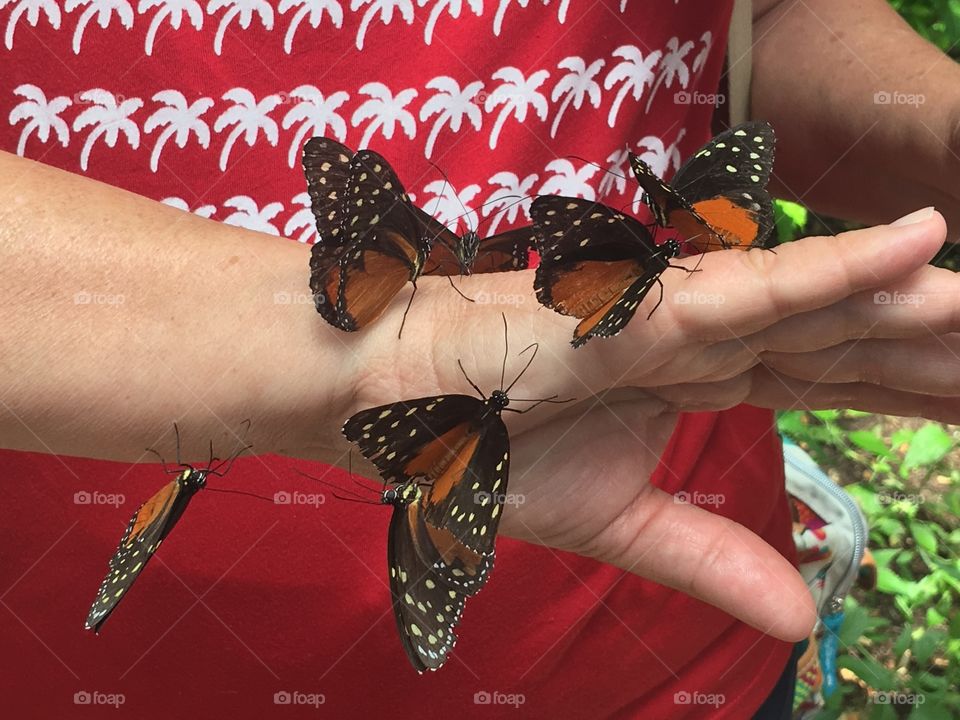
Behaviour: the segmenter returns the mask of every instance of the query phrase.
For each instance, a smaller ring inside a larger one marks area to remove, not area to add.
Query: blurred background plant
[[[807,450],[828,474],[857,500],[870,525],[870,544],[877,566],[877,588],[871,591],[854,590],[846,602],[846,618],[840,634],[839,686],[819,718],[853,720],[941,720],[960,717],[960,612],[956,609],[960,584],[960,427],[846,410],[813,412],[789,411],[778,416],[780,430]],[[960,62],[960,0],[888,0],[921,35]],[[775,202],[777,243],[808,235],[831,234],[858,227],[851,223],[821,216],[796,203],[779,200]],[[933,264],[960,270],[960,245],[946,245]]]

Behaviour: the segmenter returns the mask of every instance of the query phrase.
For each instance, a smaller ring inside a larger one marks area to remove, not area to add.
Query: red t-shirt
[[[718,87],[731,1],[643,3],[638,0],[498,0],[347,0],[164,2],[121,0],[36,4],[14,0],[0,14],[0,147],[227,222],[312,243],[314,235],[298,150],[311,134],[335,135],[352,147],[368,145],[388,155],[417,201],[445,219],[478,209],[485,232],[523,222],[526,208],[495,197],[550,192],[579,195],[624,208],[638,189],[570,155],[625,172],[628,147],[668,175],[707,138],[712,107],[701,100]],[[132,512],[166,480],[157,467],[3,451],[4,505],[0,530],[0,645],[3,649],[2,698],[10,717],[72,717],[122,696],[121,715],[140,718],[318,716],[318,711],[332,717],[517,717],[512,702],[533,718],[749,717],[777,680],[790,648],[699,601],[592,560],[501,539],[493,582],[467,606],[454,656],[440,672],[416,676],[402,653],[391,611],[384,563],[388,508],[347,503],[269,504],[235,495],[202,492],[98,637],[81,629],[107,563]],[[654,478],[664,490],[725,494],[717,511],[756,531],[788,556],[793,555],[779,446],[769,412],[743,407],[725,413],[684,416]],[[271,496],[278,491],[318,492],[291,468],[321,474],[318,465],[267,457],[242,459],[219,485]],[[718,707],[684,703],[683,693],[724,696]]]

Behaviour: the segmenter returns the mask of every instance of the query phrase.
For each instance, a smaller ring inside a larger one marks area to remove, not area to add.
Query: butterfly
[[[175,425],[177,440],[177,462],[182,470],[167,470],[165,465],[163,471],[177,476],[138,508],[132,517],[123,535],[115,554],[110,558],[108,572],[100,586],[85,623],[85,629],[91,629],[97,633],[141,573],[148,562],[177,523],[196,493],[205,488],[208,475],[221,476],[228,472],[237,456],[251,446],[245,446],[231,457],[215,466],[211,443],[211,457],[206,468],[196,468],[180,462],[180,447],[179,432]],[[226,470],[219,471],[226,464]]]
[[[435,528],[425,520],[425,494],[421,486],[413,480],[384,490],[381,501],[394,507],[388,532],[388,570],[393,610],[402,645],[410,662],[417,671],[435,670],[443,665],[456,642],[455,629],[459,621],[467,598],[473,595],[486,583],[493,566],[493,552],[481,554],[467,548],[449,531]]]
[[[680,244],[673,239],[657,246],[646,226],[633,218],[601,204],[582,199],[557,196],[541,196],[532,202],[531,213],[537,233],[540,263],[536,270],[534,286],[539,303],[560,313],[582,319],[574,331],[572,346],[579,347],[595,336],[614,336],[624,328],[649,291],[680,251]]]
[[[528,266],[528,252],[533,244],[532,228],[514,230],[481,240],[474,230],[459,236],[412,203],[397,175],[385,158],[371,150],[354,151],[331,139],[314,136],[304,146],[303,164],[319,237],[312,249],[310,285],[318,312],[331,324],[345,331],[355,331],[376,320],[408,281],[414,284],[422,274],[447,276],[521,269]]]
[[[669,184],[665,183],[637,155],[630,154],[631,169],[644,191],[644,201],[651,211],[657,226],[675,228],[686,241],[699,252],[721,249],[763,246],[774,225],[772,201],[766,188],[771,174],[774,159],[775,137],[772,127],[768,123],[755,121],[739,125],[716,136],[694,154],[676,173]]]

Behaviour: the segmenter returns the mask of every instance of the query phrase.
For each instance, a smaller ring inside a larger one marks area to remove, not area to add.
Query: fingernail
[[[931,206],[913,212],[889,224],[894,227],[900,227],[925,221],[931,218],[935,211],[935,207]]]

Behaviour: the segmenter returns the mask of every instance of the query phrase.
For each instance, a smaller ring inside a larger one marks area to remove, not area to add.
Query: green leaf
[[[949,636],[954,639],[960,639],[960,613],[954,613],[951,618],[949,624]]]
[[[869,615],[865,609],[861,607],[855,607],[847,610],[844,615],[843,623],[840,628],[839,637],[840,643],[844,646],[848,646],[857,644],[860,638],[866,631],[870,621]]]
[[[897,686],[897,679],[893,672],[882,665],[875,659],[868,655],[863,658],[859,658],[852,655],[843,655],[838,658],[838,666],[851,670],[858,677],[872,689],[884,691],[893,691]]]
[[[896,659],[901,658],[906,651],[911,645],[912,641],[911,632],[912,627],[908,624],[905,624],[893,646],[892,651]]]
[[[919,668],[926,669],[934,652],[945,642],[945,633],[937,629],[931,629],[925,631],[921,636],[913,641],[912,648],[913,658]]]
[[[882,438],[872,431],[863,430],[849,432],[847,436],[850,442],[864,450],[877,456],[886,457],[892,456],[891,452]]]
[[[944,720],[951,717],[952,712],[938,699],[934,699],[924,696],[925,702],[914,704],[909,716],[909,720]]]
[[[936,554],[938,546],[938,544],[935,532],[922,522],[915,521],[910,523],[910,530],[914,539],[921,548],[932,554]]]
[[[928,423],[918,430],[911,441],[901,468],[901,476],[905,478],[910,469],[917,467],[925,467],[933,465],[940,461],[950,450],[953,446],[953,439],[940,425],[933,423]]]

